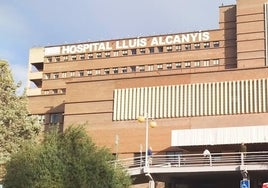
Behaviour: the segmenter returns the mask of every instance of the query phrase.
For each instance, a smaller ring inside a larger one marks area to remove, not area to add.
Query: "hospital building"
[[[120,158],[135,158],[146,151],[146,139],[153,150],[154,154],[168,155],[184,153],[202,153],[205,148],[209,148],[210,152],[222,153],[227,152],[238,152],[241,143],[246,143],[248,151],[268,151],[268,145],[268,25],[268,0],[237,0],[236,5],[223,5],[219,7],[219,26],[215,29],[166,34],[102,40],[31,48],[29,54],[29,65],[27,95],[29,100],[28,107],[31,115],[37,115],[45,130],[51,126],[59,126],[61,130],[73,125],[83,124],[89,134],[97,145],[107,147]],[[158,126],[149,129],[149,134],[146,138],[145,124],[137,121],[138,116],[144,116],[149,122],[155,121]]]

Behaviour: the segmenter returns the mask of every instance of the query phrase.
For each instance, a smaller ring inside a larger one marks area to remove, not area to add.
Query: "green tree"
[[[13,155],[7,166],[7,173],[4,182],[4,188],[45,188],[49,187],[56,188],[71,188],[75,187],[80,188],[127,188],[131,183],[131,179],[123,169],[117,168],[111,162],[114,158],[108,149],[97,147],[86,133],[85,129],[81,126],[77,126],[73,127],[70,127],[62,133],[55,130],[45,134],[43,142],[35,145],[27,145],[17,153]]]
[[[10,159],[10,155],[18,151],[24,141],[33,139],[40,131],[40,126],[36,120],[28,116],[26,95],[18,96],[16,92],[20,85],[21,84],[15,84],[8,64],[6,61],[0,60],[0,168],[0,181],[3,176],[5,172],[5,163]]]

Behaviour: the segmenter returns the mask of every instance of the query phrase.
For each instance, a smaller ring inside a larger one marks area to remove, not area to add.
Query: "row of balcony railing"
[[[267,166],[268,171],[268,151],[260,151],[258,152],[247,152],[243,153],[239,152],[223,153],[212,153],[209,155],[205,156],[202,154],[190,154],[168,155],[153,155],[148,159],[149,163],[149,168],[164,167],[176,168],[183,167],[187,167],[218,166],[233,166],[256,165],[263,165]],[[131,169],[144,168],[145,164],[145,156],[141,156],[133,158],[121,159],[114,161],[116,166],[118,165],[130,170]]]

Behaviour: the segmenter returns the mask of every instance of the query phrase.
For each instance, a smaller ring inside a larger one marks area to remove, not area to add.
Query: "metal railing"
[[[149,163],[149,168],[169,167],[172,168],[187,167],[218,166],[230,166],[257,165],[255,164],[262,165],[266,165],[268,171],[268,151],[262,151],[258,152],[247,152],[243,153],[239,152],[225,153],[212,153],[208,156],[204,156],[203,154],[190,154],[168,155],[154,155],[148,159]],[[140,169],[144,168],[145,163],[145,159],[143,155],[143,157],[139,157],[123,159],[118,160],[113,162],[117,165],[119,165],[129,170]]]

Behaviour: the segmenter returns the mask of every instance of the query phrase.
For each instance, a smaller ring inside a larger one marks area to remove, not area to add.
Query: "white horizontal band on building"
[[[268,125],[263,125],[259,126],[253,126],[235,127],[213,128],[197,129],[177,130],[173,130],[171,134],[171,146],[193,146],[208,145],[206,146],[213,145],[233,144],[250,143],[267,143],[268,139]]]

